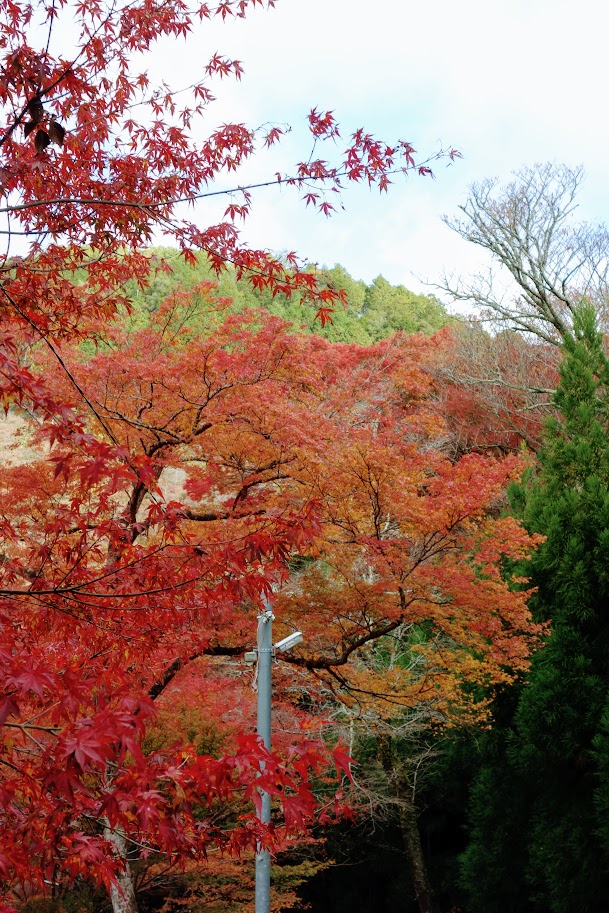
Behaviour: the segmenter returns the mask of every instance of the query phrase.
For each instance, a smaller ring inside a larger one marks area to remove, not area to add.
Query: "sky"
[[[417,291],[428,291],[445,274],[464,277],[479,270],[484,261],[479,250],[462,240],[442,222],[442,215],[456,216],[471,183],[491,177],[506,179],[521,166],[548,161],[584,166],[587,177],[580,194],[580,219],[601,222],[609,209],[607,166],[606,36],[609,24],[609,7],[597,0],[470,0],[432,0],[414,5],[394,0],[278,0],[274,9],[255,8],[243,19],[204,21],[185,42],[163,39],[146,65],[154,79],[163,78],[174,88],[198,82],[209,58],[217,51],[242,62],[244,79],[216,81],[210,86],[217,98],[196,127],[202,137],[222,122],[243,122],[252,127],[270,123],[292,127],[280,146],[260,155],[237,176],[238,184],[269,180],[278,171],[290,173],[294,164],[308,157],[312,145],[305,120],[310,109],[332,110],[342,128],[337,147],[320,150],[327,157],[344,152],[350,135],[360,126],[391,145],[400,139],[411,142],[421,160],[442,148],[457,148],[464,157],[453,164],[436,163],[434,179],[398,176],[386,195],[359,185],[344,192],[342,208],[329,219],[305,207],[294,188],[273,187],[254,191],[252,214],[241,231],[248,244],[279,252],[292,250],[320,265],[342,264],[355,278],[370,282],[379,275]],[[210,224],[222,217],[227,197],[200,201],[197,222]],[[229,188],[235,184],[228,178],[212,189]],[[63,43],[67,37],[65,29],[55,37]]]
[[[390,143],[405,138],[425,157],[442,146],[459,148],[464,158],[450,167],[440,162],[435,169],[435,179],[399,178],[385,196],[358,186],[343,197],[344,208],[329,220],[303,208],[293,190],[267,189],[255,192],[253,213],[243,232],[249,243],[277,250],[293,250],[323,265],[343,264],[354,277],[370,282],[377,274],[421,292],[445,272],[463,276],[479,267],[480,254],[441,223],[442,214],[455,215],[472,182],[495,176],[504,179],[522,165],[551,161],[584,166],[587,176],[580,198],[581,220],[604,221],[609,202],[607,185],[606,44],[609,9],[597,0],[582,0],[576,5],[565,0],[461,0],[406,4],[398,0],[278,0],[275,10],[252,12],[245,20],[205,23],[185,49],[167,48],[173,83],[198,75],[202,61],[216,50],[242,61],[245,72],[242,83],[214,85],[218,100],[210,114],[221,121],[242,120],[253,126],[267,122],[291,124],[292,132],[279,150],[250,168],[240,179],[265,179],[309,154],[304,120],[311,107],[334,110],[345,139],[359,126]]]

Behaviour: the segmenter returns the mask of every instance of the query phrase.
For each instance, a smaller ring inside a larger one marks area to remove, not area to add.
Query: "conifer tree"
[[[471,913],[514,913],[524,909],[538,913],[599,913],[606,910],[609,891],[609,827],[606,822],[609,803],[609,584],[609,365],[592,308],[583,305],[576,316],[573,335],[565,337],[563,362],[555,402],[559,414],[548,425],[537,478],[513,492],[513,504],[528,530],[547,537],[525,572],[537,591],[530,604],[536,619],[550,623],[546,644],[534,657],[527,682],[505,700],[515,706],[505,726],[498,726],[486,741],[483,764],[471,795],[471,841],[462,859],[464,883],[469,892]]]

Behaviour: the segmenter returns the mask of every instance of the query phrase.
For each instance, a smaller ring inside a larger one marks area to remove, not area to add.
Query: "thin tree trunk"
[[[410,787],[403,772],[399,770],[397,782],[398,796],[400,803],[400,825],[405,852],[409,866],[418,906],[421,913],[436,913],[437,909],[434,899],[422,848],[416,810],[410,794]]]
[[[128,860],[127,844],[123,832],[119,829],[106,826],[104,830],[104,836],[114,846],[115,854],[123,862],[123,870],[117,875],[116,883],[112,884],[110,890],[110,897],[112,905],[113,913],[138,913],[133,877]]]
[[[404,849],[420,913],[438,913],[423,853],[418,824],[418,818],[406,772],[395,760],[391,736],[384,735],[378,737],[380,759],[390,784],[393,788],[399,805],[399,819]]]

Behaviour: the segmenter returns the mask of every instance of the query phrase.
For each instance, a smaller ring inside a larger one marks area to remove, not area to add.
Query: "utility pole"
[[[272,634],[272,625],[273,615],[270,601],[266,596],[264,600],[265,606],[264,610],[258,617],[257,657],[258,667],[257,717],[257,733],[267,750],[271,750],[271,709],[272,687],[272,659],[273,655]],[[255,913],[270,913],[270,851],[259,848],[255,859]],[[264,825],[270,824],[271,816],[271,796],[265,791],[261,789],[261,799],[260,822]]]
[[[289,635],[274,645],[272,639],[272,622],[274,618],[269,597],[264,597],[264,609],[258,617],[257,650],[246,653],[244,658],[247,663],[257,662],[257,733],[267,750],[271,750],[272,662],[275,651],[284,652],[299,644],[303,638],[301,632],[297,631]],[[255,862],[255,913],[270,913],[270,852],[259,847]],[[271,818],[271,797],[265,790],[261,790],[261,807],[259,818],[262,825],[269,826]]]

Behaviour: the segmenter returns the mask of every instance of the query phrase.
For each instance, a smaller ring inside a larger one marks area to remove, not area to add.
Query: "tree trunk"
[[[420,913],[438,913],[424,858],[418,825],[417,814],[412,795],[412,790],[405,770],[394,758],[393,746],[391,736],[378,736],[379,751],[381,762],[399,805],[399,819],[405,853]]]
[[[432,887],[429,879],[422,848],[418,825],[416,809],[410,795],[409,785],[403,772],[399,770],[397,783],[398,795],[400,802],[400,825],[405,852],[409,866],[415,892],[416,898],[420,913],[436,913],[437,909],[434,901]]]
[[[116,881],[110,888],[110,897],[112,905],[113,913],[138,913],[133,877],[128,860],[127,844],[123,832],[119,829],[106,826],[104,830],[104,836],[114,847],[116,856],[122,860],[124,868],[117,876]]]

